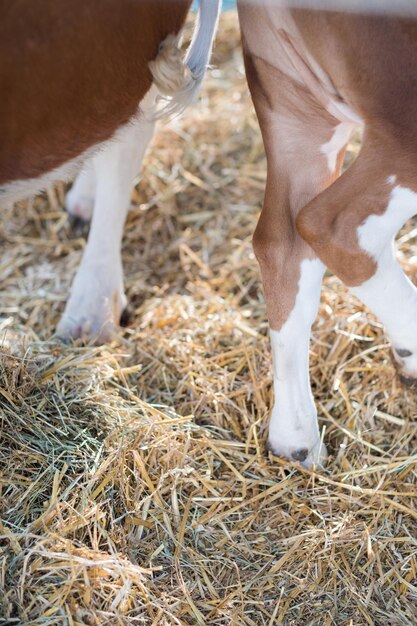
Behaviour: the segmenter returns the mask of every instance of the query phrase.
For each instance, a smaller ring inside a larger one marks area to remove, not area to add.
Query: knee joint
[[[322,262],[346,284],[352,286],[360,284],[372,276],[376,269],[375,261],[360,246],[357,231],[358,224],[354,222],[355,216],[347,210],[334,215],[332,220],[324,220],[318,211],[314,211],[311,207],[307,205],[297,217],[296,226],[301,237],[310,245]]]
[[[280,270],[284,269],[287,263],[286,263],[291,253],[291,247],[290,243],[279,239],[268,237],[260,237],[255,234],[253,240],[253,249],[258,262],[262,271],[271,270],[276,274],[280,274]]]

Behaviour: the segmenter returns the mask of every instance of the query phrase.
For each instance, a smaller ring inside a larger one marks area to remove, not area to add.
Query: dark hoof
[[[53,340],[60,344],[67,346],[70,345],[70,344],[72,341],[71,337],[57,334],[54,334],[53,336]]]
[[[391,360],[394,367],[397,373],[398,378],[402,384],[410,389],[417,389],[417,379],[410,376],[408,376],[401,371],[404,364],[404,362],[400,363],[399,359],[407,358],[413,354],[412,352],[406,349],[395,349],[394,347],[391,351]]]
[[[85,237],[88,235],[90,224],[88,221],[86,221],[80,217],[68,213],[68,222],[71,230],[76,236],[80,236]]]
[[[304,448],[302,449],[296,450],[295,452],[291,453],[292,459],[296,461],[303,462],[305,461],[308,456],[309,452],[308,449]]]
[[[397,355],[401,358],[406,358],[412,356],[412,352],[410,350],[406,349],[396,349],[396,348],[394,349]]]
[[[399,379],[401,383],[410,389],[417,389],[417,379],[405,376],[406,375],[400,374],[399,375]]]
[[[127,327],[132,319],[134,311],[133,310],[128,304],[123,311],[120,317],[120,326],[123,327]]]

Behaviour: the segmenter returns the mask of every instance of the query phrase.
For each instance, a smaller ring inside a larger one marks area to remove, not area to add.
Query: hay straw
[[[0,416],[0,508],[0,625],[246,625],[399,626],[417,624],[416,395],[399,385],[380,324],[331,276],[327,276],[311,351],[311,373],[321,421],[332,456],[327,470],[320,474],[290,466],[265,454],[266,419],[272,399],[270,357],[264,301],[250,240],[262,200],[266,169],[261,139],[244,80],[236,20],[234,13],[223,16],[212,69],[198,106],[159,132],[146,164],[146,177],[134,192],[123,247],[127,292],[135,313],[131,325],[114,344],[100,348],[77,345],[67,347],[48,341],[58,320],[85,242],[82,234],[73,234],[61,209],[65,186],[59,185],[45,195],[2,212]],[[401,257],[412,277],[416,278],[416,228],[410,223],[401,234]]]

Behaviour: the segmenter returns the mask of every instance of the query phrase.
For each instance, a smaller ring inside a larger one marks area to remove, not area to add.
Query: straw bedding
[[[199,104],[160,130],[145,163],[146,177],[134,191],[123,247],[127,291],[133,311],[132,323],[113,344],[99,347],[81,345],[65,346],[50,340],[85,243],[85,233],[72,230],[62,209],[63,184],[40,197],[1,212],[1,219],[0,500],[0,624],[17,625],[278,625],[396,626],[417,624],[416,394],[398,383],[380,324],[331,276],[326,277],[319,317],[314,327],[310,361],[313,389],[332,457],[326,471],[317,473],[290,466],[265,452],[266,417],[272,400],[270,354],[259,272],[251,248],[251,237],[262,200],[266,166],[260,135],[245,85],[235,13],[223,15],[214,61]],[[416,278],[417,230],[410,223],[400,236],[400,255],[411,278]],[[351,145],[350,159],[358,149],[358,140]]]

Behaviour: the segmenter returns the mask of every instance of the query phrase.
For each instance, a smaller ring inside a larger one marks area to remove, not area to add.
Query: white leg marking
[[[366,304],[376,315],[384,325],[393,345],[395,356],[402,368],[404,374],[417,378],[417,289],[405,275],[396,260],[393,241],[396,233],[407,220],[417,213],[417,194],[410,190],[397,185],[392,191],[387,209],[383,215],[371,215],[358,229],[358,237],[360,245],[377,263],[377,271],[371,278],[358,287],[351,288],[352,292]],[[389,177],[389,181],[395,181],[395,177]]]
[[[329,170],[332,174],[336,170],[337,158],[340,151],[349,141],[354,126],[355,125],[349,122],[342,122],[336,126],[333,134],[330,140],[321,146],[320,149],[321,153],[326,156]]]
[[[134,123],[130,123],[123,128],[105,150],[95,156],[92,163],[96,180],[96,189],[94,210],[89,238],[81,263],[71,289],[71,294],[63,316],[58,326],[57,334],[63,338],[89,335],[103,342],[110,338],[119,322],[120,316],[126,304],[123,285],[123,274],[121,256],[121,243],[125,218],[129,204],[132,182],[139,170],[146,148],[153,134],[154,124],[144,117],[140,116]]]
[[[87,222],[91,220],[93,212],[96,183],[93,163],[89,162],[83,168],[77,177],[71,188],[66,195],[65,202],[66,209],[70,215],[77,217]]]
[[[273,357],[275,402],[272,412],[269,430],[269,445],[275,454],[299,461],[305,466],[322,463],[327,455],[325,447],[320,445],[320,437],[317,420],[317,414],[311,391],[309,375],[309,349],[310,329],[316,315],[319,303],[321,283],[325,267],[317,258],[316,260],[304,260],[301,265],[301,274],[294,308],[280,331],[270,330]]]

